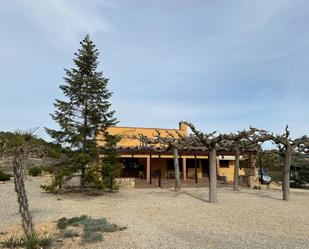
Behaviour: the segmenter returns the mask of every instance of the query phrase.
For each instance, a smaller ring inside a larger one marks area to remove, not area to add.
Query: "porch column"
[[[195,154],[194,158],[195,172],[195,183],[198,183],[198,179],[197,166],[197,162],[198,164],[197,160],[197,156]]]
[[[186,180],[187,179],[186,174],[186,159],[184,156],[182,159],[182,170],[183,180]]]
[[[151,175],[150,177],[151,169],[151,156],[149,156],[151,155],[147,156],[146,169],[146,178],[148,183],[150,183],[150,179]]]
[[[222,175],[220,173],[220,161],[218,156],[216,159],[216,166],[217,172],[217,176],[218,176]]]

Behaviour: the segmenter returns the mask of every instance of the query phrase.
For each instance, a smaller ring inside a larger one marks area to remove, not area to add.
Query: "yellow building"
[[[160,176],[163,178],[174,178],[174,170],[173,155],[172,151],[168,151],[160,153],[147,149],[143,145],[139,140],[132,137],[142,134],[150,138],[154,137],[159,130],[161,136],[168,136],[168,134],[172,134],[177,138],[178,134],[187,135],[188,131],[188,127],[183,123],[179,123],[179,129],[173,129],[149,128],[116,126],[108,128],[108,133],[112,135],[120,135],[122,138],[116,146],[120,156],[122,171],[121,177],[138,177],[143,178],[150,182],[152,178],[156,178]],[[208,177],[209,172],[208,157],[208,151],[179,151],[179,157],[180,173],[183,180],[190,178],[197,178]],[[227,181],[233,181],[234,162],[235,158],[233,154],[225,151],[226,152],[218,152],[217,161],[217,171],[219,176],[226,176]]]

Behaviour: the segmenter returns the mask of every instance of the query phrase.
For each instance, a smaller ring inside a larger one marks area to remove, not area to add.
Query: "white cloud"
[[[71,43],[80,40],[82,34],[94,34],[98,32],[103,32],[114,33],[116,31],[103,17],[100,13],[96,11],[97,1],[93,4],[85,5],[84,1],[82,5],[81,2],[70,0],[52,0],[46,1],[29,0],[21,2],[20,6],[26,14],[29,19],[32,20],[34,27],[37,27],[43,36],[47,37],[50,42],[56,41],[67,42],[71,45]]]

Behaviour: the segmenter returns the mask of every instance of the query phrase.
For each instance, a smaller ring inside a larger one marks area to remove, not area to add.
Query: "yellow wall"
[[[234,162],[233,160],[229,160],[229,167],[227,168],[220,168],[220,176],[227,176],[227,181],[233,181],[234,167]],[[244,175],[245,173],[243,169],[239,169],[239,175]]]
[[[112,135],[119,135],[123,138],[121,140],[117,145],[120,147],[131,147],[140,146],[140,142],[138,139],[134,139],[131,137],[136,136],[137,136],[141,134],[150,138],[154,137],[157,133],[157,129],[159,131],[161,136],[164,137],[169,135],[168,133],[172,134],[173,136],[178,137],[177,131],[178,132],[183,135],[187,135],[187,126],[183,123],[179,123],[179,128],[177,129],[172,129],[150,128],[127,127],[116,126],[108,128],[107,132]],[[103,141],[102,136],[102,134],[100,134],[98,140],[97,140],[99,145],[102,145]]]

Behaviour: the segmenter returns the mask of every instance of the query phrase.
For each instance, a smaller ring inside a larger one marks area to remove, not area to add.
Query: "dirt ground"
[[[66,194],[56,195],[45,193],[38,186],[47,181],[47,177],[38,177],[26,182],[30,208],[35,223],[41,232],[49,233],[56,232],[55,221],[60,218],[78,216],[85,214],[95,218],[106,217],[109,222],[128,227],[126,230],[113,233],[104,234],[104,241],[94,244],[80,245],[78,240],[67,239],[61,248],[117,248],[121,249],[140,248],[230,248],[255,248],[259,249],[268,248],[309,248],[309,190],[292,190],[291,201],[287,202],[281,200],[282,195],[280,190],[250,190],[243,187],[239,193],[234,193],[230,187],[222,187],[218,189],[218,204],[207,203],[208,189],[204,187],[198,188],[185,188],[176,194],[172,189],[153,188],[149,189],[123,189],[116,193],[109,193],[99,196],[90,196],[78,194]],[[0,231],[2,235],[19,227],[20,221],[13,182],[0,184]]]

